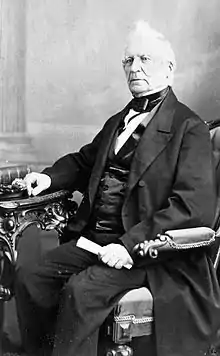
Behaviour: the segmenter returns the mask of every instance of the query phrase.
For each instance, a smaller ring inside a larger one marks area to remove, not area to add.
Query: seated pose
[[[77,190],[84,195],[75,217],[69,221],[65,234],[65,243],[46,253],[39,261],[28,268],[20,267],[17,271],[15,289],[20,327],[23,340],[28,355],[79,356],[96,356],[99,328],[118,301],[127,291],[144,286],[149,287],[154,299],[155,335],[157,356],[196,356],[207,355],[220,321],[220,297],[218,284],[208,250],[204,248],[172,253],[161,252],[158,259],[142,258],[135,255],[134,246],[145,240],[156,239],[157,235],[168,230],[212,225],[215,213],[216,195],[213,174],[212,152],[208,127],[194,112],[177,100],[171,88],[175,66],[175,56],[170,44],[164,37],[143,21],[138,21],[128,34],[122,63],[129,88],[133,98],[124,109],[107,120],[92,142],[82,147],[79,152],[67,154],[41,173],[32,172],[25,177],[29,195],[36,195],[49,188],[53,190],[64,189],[72,191]],[[81,235],[103,246],[98,256],[77,247],[76,243]]]

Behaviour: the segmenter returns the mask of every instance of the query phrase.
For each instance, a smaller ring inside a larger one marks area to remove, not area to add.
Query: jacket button
[[[142,180],[139,181],[139,186],[142,187],[146,186],[145,185],[145,182]]]

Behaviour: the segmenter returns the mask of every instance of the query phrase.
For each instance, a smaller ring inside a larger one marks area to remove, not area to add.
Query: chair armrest
[[[210,228],[206,227],[195,227],[197,228],[182,229],[166,231],[163,235],[158,234],[155,240],[145,241],[136,245],[134,251],[140,256],[144,256],[148,255],[152,258],[157,258],[159,251],[175,251],[185,250],[203,247],[209,246],[215,242],[216,236],[215,231]]]

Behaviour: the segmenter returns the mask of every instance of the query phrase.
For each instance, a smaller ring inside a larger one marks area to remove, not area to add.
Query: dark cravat
[[[169,91],[169,87],[168,87],[164,89],[156,93],[155,93],[141,97],[134,97],[130,103],[129,105],[130,109],[132,109],[136,111],[141,113],[144,112],[148,112],[152,110],[160,101],[162,101],[168,92]]]
[[[151,94],[146,96],[138,97],[134,97],[129,104],[129,109],[132,109],[138,113],[135,114],[129,118],[128,123],[137,116],[142,113],[149,112],[158,104],[164,99],[167,94],[169,90],[169,87],[166,87],[166,88],[156,93]],[[118,131],[118,135],[119,135],[124,131],[126,127],[125,126],[124,119],[123,121],[119,127]]]

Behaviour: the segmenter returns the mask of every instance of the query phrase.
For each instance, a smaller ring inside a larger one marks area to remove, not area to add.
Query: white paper
[[[87,251],[97,255],[100,253],[101,253],[102,247],[96,243],[95,243],[88,239],[82,236],[77,240],[76,246]],[[126,269],[129,269],[133,266],[130,264],[128,264],[124,266]]]

